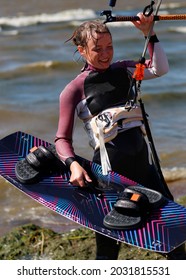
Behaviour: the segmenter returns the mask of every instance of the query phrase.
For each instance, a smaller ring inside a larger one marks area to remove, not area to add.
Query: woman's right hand
[[[143,32],[144,36],[148,36],[149,31],[153,22],[154,16],[153,14],[147,17],[148,16],[143,15],[143,13],[138,13],[137,16],[138,16],[140,20],[138,21],[131,22],[137,27],[135,28],[137,28]],[[154,35],[155,33],[152,29],[152,34],[150,35]]]
[[[70,166],[71,175],[70,178],[70,183],[77,186],[84,187],[85,187],[87,182],[92,182],[92,181],[85,169],[76,161],[73,161]]]

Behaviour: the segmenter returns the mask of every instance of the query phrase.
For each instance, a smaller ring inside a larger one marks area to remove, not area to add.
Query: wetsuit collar
[[[98,69],[91,65],[86,62],[84,66],[81,70],[81,72],[88,71],[92,71],[103,72],[107,70],[108,69],[101,70],[103,69]]]

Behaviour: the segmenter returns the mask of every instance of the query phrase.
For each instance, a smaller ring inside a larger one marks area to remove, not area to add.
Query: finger
[[[86,172],[85,177],[85,181],[90,182],[92,182],[92,180]]]
[[[86,185],[85,181],[83,180],[85,179],[81,179],[79,180],[78,181],[78,185],[81,187],[85,187]]]
[[[80,179],[79,180],[75,180],[67,182],[69,183],[69,185],[84,187],[85,185],[85,184],[84,180]]]
[[[137,16],[139,16],[141,23],[147,23],[153,21],[153,19],[152,15],[148,16],[143,15],[143,13],[141,13]]]

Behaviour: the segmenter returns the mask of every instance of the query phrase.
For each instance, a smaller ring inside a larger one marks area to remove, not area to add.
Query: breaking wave
[[[49,23],[65,22],[75,20],[80,20],[91,19],[96,17],[96,12],[90,9],[73,9],[71,10],[67,10],[52,14],[47,14],[45,13],[37,15],[33,15],[23,16],[24,15],[13,17],[1,17],[0,20],[0,26],[13,27],[17,27],[17,28],[26,26],[42,24]]]

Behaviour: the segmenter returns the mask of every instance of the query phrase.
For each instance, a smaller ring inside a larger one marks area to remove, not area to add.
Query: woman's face
[[[102,70],[106,69],[109,67],[113,57],[113,49],[112,38],[110,34],[108,33],[94,33],[92,37],[91,35],[87,38],[89,38],[85,47],[79,46],[78,45],[78,49],[81,55],[86,59],[87,63],[93,66],[94,68]]]

